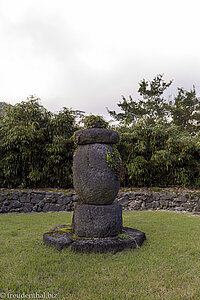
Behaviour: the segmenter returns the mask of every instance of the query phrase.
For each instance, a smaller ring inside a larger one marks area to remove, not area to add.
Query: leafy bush
[[[0,117],[0,125],[0,186],[5,187],[50,187],[68,187],[72,185],[72,171],[73,143],[70,139],[74,132],[77,128],[75,124],[76,112],[69,110],[66,107],[57,114],[53,114],[45,109],[40,103],[38,98],[31,96],[25,101],[8,108],[7,112]]]
[[[162,76],[158,76],[151,84],[143,80],[140,84],[140,92],[143,96],[145,101],[141,102],[141,107],[137,106],[133,100],[125,101],[121,107],[125,112],[118,115],[113,111],[113,116],[124,122],[114,128],[119,132],[121,139],[117,147],[122,158],[124,169],[124,175],[122,179],[122,185],[127,187],[138,186],[156,186],[161,187],[175,185],[200,188],[200,142],[199,119],[199,102],[193,89],[190,93],[179,88],[179,93],[172,108],[173,123],[166,118],[166,109],[170,107],[165,105],[162,93],[171,83],[166,83],[162,80]],[[109,125],[99,116],[89,116],[83,117],[82,111],[75,111],[64,108],[56,114],[47,111],[40,103],[40,99],[32,95],[27,100],[12,106],[2,104],[6,108],[0,116],[0,187],[14,188],[19,187],[23,188],[40,187],[58,187],[65,188],[72,187],[72,161],[75,148],[72,137],[75,131],[80,129],[76,121],[77,117],[82,118],[82,124],[92,127],[97,126],[105,128]],[[189,116],[189,107],[184,118],[181,112],[189,103],[193,113]],[[112,161],[112,155],[107,158]],[[114,168],[117,175],[118,170]]]
[[[199,136],[198,134],[193,136],[185,131],[181,132],[176,125],[168,125],[158,122],[152,126],[144,122],[140,122],[127,129],[126,127],[126,133],[122,128],[121,139],[118,148],[121,155],[124,167],[125,173],[124,179],[122,183],[125,186],[169,186],[174,185],[200,187],[200,147]]]

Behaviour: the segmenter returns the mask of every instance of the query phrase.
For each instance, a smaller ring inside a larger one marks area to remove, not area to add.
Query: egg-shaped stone
[[[79,197],[81,203],[99,205],[112,204],[118,192],[120,185],[120,180],[113,169],[108,165],[107,159],[108,153],[114,153],[111,145],[101,143],[95,143],[93,144],[79,145],[77,150],[74,156],[73,163],[73,182],[75,190]],[[112,157],[113,161],[115,159],[114,154]]]

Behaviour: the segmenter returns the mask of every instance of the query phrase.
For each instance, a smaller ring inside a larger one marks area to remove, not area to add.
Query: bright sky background
[[[194,83],[198,95],[200,91],[200,1],[165,0],[57,0],[0,0],[0,101],[5,101],[12,104],[25,100],[28,95],[35,94],[41,98],[43,106],[54,112],[59,110],[64,106],[75,109],[85,110],[87,114],[91,113],[107,115],[106,108],[116,109],[122,94],[127,98],[130,94],[137,99],[138,82],[144,79],[151,80],[158,74],[165,74],[164,78],[168,81],[174,79],[173,84],[168,93],[175,94],[177,86],[191,89]]]

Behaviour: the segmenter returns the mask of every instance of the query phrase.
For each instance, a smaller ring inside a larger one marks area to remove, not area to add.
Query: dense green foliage
[[[140,122],[129,128],[129,132],[123,132],[122,128],[121,139],[118,148],[122,158],[124,169],[124,176],[121,183],[125,186],[169,186],[174,185],[185,186],[200,187],[200,136],[196,134],[193,136],[189,133],[185,131],[181,132],[176,125],[165,126],[167,124],[159,123],[152,125],[148,125],[144,122]]]
[[[119,123],[112,127],[119,132],[121,139],[117,146],[123,162],[123,168],[122,185],[127,187],[136,186],[168,186],[172,185],[187,186],[200,188],[200,101],[196,94],[195,86],[190,92],[178,87],[178,95],[169,101],[165,100],[164,93],[173,81],[166,83],[163,79],[163,75],[158,75],[150,82],[144,80],[140,81],[138,92],[142,98],[138,101],[133,100],[131,95],[129,101],[123,96],[123,101],[117,105],[122,109],[120,113],[109,111],[110,115]],[[83,112],[70,110],[66,107],[54,114],[46,110],[40,103],[40,99],[32,96],[25,101],[12,106],[1,103],[0,126],[0,187],[57,187],[66,188],[72,186],[72,162],[74,150],[73,135],[76,130],[81,129],[80,123],[84,128],[97,126],[105,128],[109,125],[99,116],[84,116]],[[79,116],[79,126],[75,119]],[[1,111],[1,107],[7,108]],[[117,175],[121,174],[118,169]],[[112,158],[108,155],[108,159]]]
[[[75,122],[76,112],[64,108],[57,114],[53,114],[49,112],[39,103],[39,99],[32,96],[27,101],[19,103],[12,107],[8,108],[7,113],[2,116],[0,120],[0,186],[5,187],[37,187],[41,186],[48,187],[69,187],[72,183],[72,171],[73,143],[70,139],[73,133],[77,129]]]
[[[118,104],[121,110],[120,114],[109,110],[110,115],[120,123],[115,127],[121,134],[121,141],[118,147],[122,157],[124,168],[124,177],[122,182],[124,186],[164,186],[175,185],[200,187],[200,100],[196,95],[195,86],[191,91],[187,91],[182,88],[178,88],[178,94],[173,100],[169,101],[165,99],[163,94],[173,81],[166,83],[163,79],[163,75],[157,75],[153,80],[149,82],[145,80],[140,81],[138,91],[142,99],[135,102],[130,95],[129,101],[123,96],[123,101]]]
[[[1,114],[5,113],[7,110],[11,105],[10,105],[5,102],[0,102],[0,117],[1,115]]]
[[[185,130],[191,132],[195,132],[200,130],[200,100],[196,95],[196,91],[194,86],[191,91],[187,91],[182,88],[178,88],[178,93],[174,100],[174,104],[172,106],[172,102],[170,102],[171,107],[170,108],[172,118],[175,125],[179,126],[180,130]]]
[[[104,120],[101,116],[89,115],[90,116],[85,116],[83,119],[83,123],[85,128],[108,128],[109,123]]]

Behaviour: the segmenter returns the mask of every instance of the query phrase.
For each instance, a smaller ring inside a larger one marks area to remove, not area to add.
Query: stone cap
[[[88,128],[90,129],[81,130],[75,133],[75,142],[79,145],[91,144],[98,143],[110,144],[114,144],[118,143],[120,139],[119,134],[115,131],[109,129],[99,128]]]

